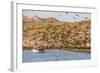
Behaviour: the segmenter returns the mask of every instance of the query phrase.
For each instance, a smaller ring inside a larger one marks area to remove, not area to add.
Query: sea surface
[[[53,61],[61,61],[74,60],[87,60],[91,59],[91,54],[90,53],[82,52],[74,52],[70,51],[58,50],[47,50],[43,53],[34,53],[31,51],[23,51],[22,59],[23,63],[32,62],[40,62]]]

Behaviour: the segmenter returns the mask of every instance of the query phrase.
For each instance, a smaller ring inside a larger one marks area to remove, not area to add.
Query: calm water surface
[[[38,62],[51,61],[59,61],[72,60],[87,60],[91,58],[91,57],[90,53],[82,52],[74,52],[70,51],[56,50],[46,50],[46,52],[44,53],[34,53],[31,51],[23,51],[23,55],[22,59],[23,57],[22,61],[25,62]]]

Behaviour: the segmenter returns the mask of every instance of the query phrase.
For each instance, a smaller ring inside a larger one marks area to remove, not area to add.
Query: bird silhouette
[[[70,12],[65,12],[67,14]]]
[[[76,13],[74,14],[78,17],[80,16]]]

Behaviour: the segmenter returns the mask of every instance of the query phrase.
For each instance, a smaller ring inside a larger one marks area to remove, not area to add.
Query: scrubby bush
[[[71,48],[86,49],[90,49],[91,45],[90,46],[91,42],[91,37],[90,39],[91,35],[90,36],[91,32],[91,21],[89,20],[82,20],[84,21],[76,22],[62,22],[61,24],[59,23],[46,23],[42,24],[44,23],[40,24],[42,23],[34,24],[35,23],[25,24],[24,22],[24,27],[23,36],[24,40],[23,38],[24,43],[23,41],[23,47],[31,48],[29,47],[34,48],[35,46],[35,50],[36,49],[40,48],[40,46],[45,49],[50,49],[54,48],[57,49],[61,49],[69,47]],[[31,47],[32,46],[34,47]]]

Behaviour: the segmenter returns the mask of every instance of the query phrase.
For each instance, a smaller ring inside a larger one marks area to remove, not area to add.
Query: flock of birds
[[[71,18],[76,19],[80,17],[81,16],[77,13],[75,13],[73,14],[76,15]],[[66,12],[64,13],[69,14],[71,12]],[[63,15],[59,14],[58,17],[59,15],[59,17]],[[86,19],[88,19],[88,17],[83,18]]]
[[[81,16],[77,13],[75,13],[73,14],[76,15],[71,18],[76,19],[80,17]],[[69,12],[64,12],[67,14],[69,14]],[[88,17],[83,18],[86,19],[88,19]],[[61,16],[60,14],[59,16]]]
[[[73,12],[74,16],[72,18],[76,20],[76,19],[80,17],[80,15],[79,14],[75,12],[74,14]],[[63,15],[59,14],[58,17],[61,17]],[[66,12],[64,13],[69,14],[71,12]],[[84,17],[84,19],[88,19],[88,17]],[[34,15],[39,16],[37,14]]]

